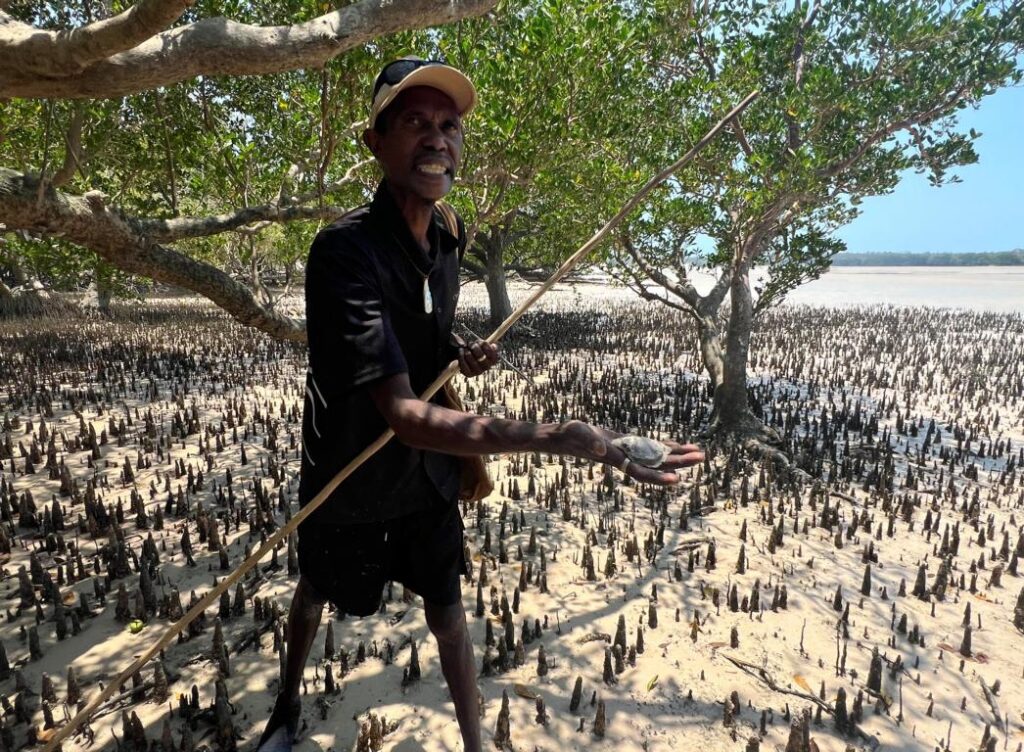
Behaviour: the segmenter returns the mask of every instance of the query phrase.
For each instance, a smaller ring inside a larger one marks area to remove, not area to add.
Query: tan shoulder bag
[[[461,466],[460,487],[460,499],[470,501],[481,500],[493,491],[494,485],[488,474],[486,462],[482,455],[459,457]],[[458,239],[459,234],[456,216],[454,210],[444,202],[438,202],[436,206],[449,232]],[[465,413],[464,405],[451,380],[444,384],[443,392],[448,408]]]

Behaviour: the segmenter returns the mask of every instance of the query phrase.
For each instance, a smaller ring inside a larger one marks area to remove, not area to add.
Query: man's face
[[[415,196],[426,202],[437,202],[450,191],[460,162],[463,142],[461,119],[451,98],[439,90],[429,87],[413,87],[401,93],[381,115],[387,119],[385,133],[381,134],[372,129],[365,131],[364,140],[382,167],[386,178],[394,191],[401,195]]]

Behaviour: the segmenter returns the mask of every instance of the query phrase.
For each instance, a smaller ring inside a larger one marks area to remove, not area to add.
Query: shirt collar
[[[404,217],[397,206],[387,185],[386,179],[381,179],[370,206],[370,216],[378,227],[386,233],[391,233],[407,248],[419,248],[418,244],[413,237]],[[435,209],[432,217],[435,230],[430,236],[431,243],[438,242],[440,250],[446,254],[458,249],[458,238],[450,233],[439,211]]]

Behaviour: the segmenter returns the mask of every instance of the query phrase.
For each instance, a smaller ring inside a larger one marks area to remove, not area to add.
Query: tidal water
[[[980,267],[834,267],[818,279],[800,286],[786,297],[784,304],[841,307],[867,305],[920,306],[1024,314],[1024,266]],[[539,308],[550,310],[576,309],[587,301],[600,300],[602,305],[618,302],[635,302],[639,300],[635,292],[598,271],[583,276],[584,282],[575,284],[559,284],[538,303]],[[475,282],[463,285],[459,306],[487,308],[487,293],[482,283]],[[705,294],[714,286],[715,278],[701,270],[691,270],[689,277],[699,293]],[[518,281],[510,281],[509,295],[513,305],[517,305],[536,289]],[[652,285],[648,288],[660,296],[665,294],[663,289]],[[756,288],[760,276],[756,270],[752,280]]]
[[[1024,266],[994,267],[834,267],[820,278],[799,287],[786,298],[789,303],[829,306],[888,304],[900,306],[928,306],[1002,312],[1024,313]]]

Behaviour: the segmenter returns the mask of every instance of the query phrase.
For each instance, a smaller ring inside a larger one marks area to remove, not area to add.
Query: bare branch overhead
[[[60,237],[89,249],[114,266],[124,271],[188,289],[203,295],[224,309],[240,322],[261,330],[278,339],[305,341],[305,324],[261,305],[251,290],[220,269],[162,245],[142,233],[136,223],[107,208],[103,196],[97,192],[74,196],[63,193],[31,176],[0,168],[0,223],[8,230],[33,231],[43,227],[48,235]]]
[[[652,263],[636,248],[628,231],[624,228],[618,235],[619,244],[628,254],[644,276],[683,300],[687,305],[695,311],[699,309],[701,302],[701,297],[697,291],[687,279],[683,278],[672,280],[660,269]],[[643,286],[638,276],[637,281],[638,285]],[[632,270],[627,266],[627,270]]]
[[[140,0],[135,5],[118,15],[69,30],[50,31],[11,21],[4,27],[0,25],[0,68],[13,68],[26,74],[44,77],[59,76],[77,73],[92,64],[136,47],[165,29],[180,17],[193,0]]]
[[[134,223],[140,231],[155,242],[173,242],[191,238],[205,237],[240,229],[256,223],[283,223],[302,220],[317,220],[332,221],[346,212],[346,208],[335,206],[291,206],[280,208],[272,204],[267,204],[260,206],[242,208],[232,213],[202,217],[178,217],[166,219],[151,219],[139,220]]]
[[[288,26],[267,27],[238,23],[226,18],[209,18],[158,33],[153,26],[159,17],[170,23],[179,16],[186,0],[144,0],[130,10],[111,19],[70,32],[46,32],[15,21],[0,12],[0,97],[55,98],[106,98],[122,96],[200,76],[257,75],[321,66],[341,53],[386,34],[447,23],[485,13],[496,4],[496,0],[362,0],[306,22]],[[150,33],[129,50],[108,40],[107,30],[95,31],[79,43],[74,33],[118,21],[134,39],[148,27]]]

